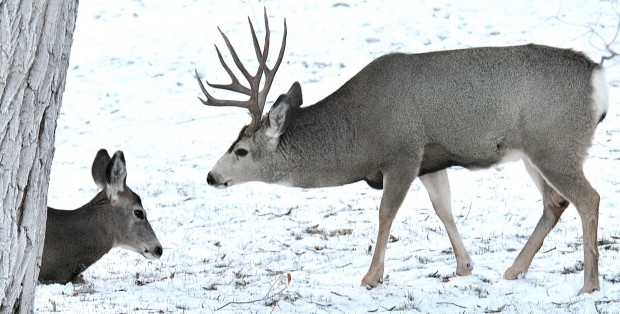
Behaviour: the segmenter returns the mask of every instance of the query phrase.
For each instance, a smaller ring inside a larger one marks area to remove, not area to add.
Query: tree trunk
[[[0,213],[0,313],[29,313],[33,311],[34,295],[44,238],[49,177],[54,148],[54,138],[57,118],[61,104],[77,12],[78,0],[0,0],[0,201],[2,205]]]

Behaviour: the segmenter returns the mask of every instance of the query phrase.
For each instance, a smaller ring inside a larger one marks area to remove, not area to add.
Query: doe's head
[[[95,205],[97,210],[110,211],[105,213],[110,220],[109,227],[109,233],[113,236],[115,245],[138,253],[149,259],[159,258],[163,254],[163,249],[147,218],[146,212],[142,205],[141,198],[126,185],[127,170],[123,151],[117,151],[111,159],[106,149],[100,149],[97,154],[92,164],[92,177],[104,196]]]

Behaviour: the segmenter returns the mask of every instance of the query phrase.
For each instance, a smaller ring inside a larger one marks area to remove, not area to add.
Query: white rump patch
[[[502,157],[498,163],[499,164],[511,162],[515,162],[521,160],[523,160],[526,156],[524,153],[519,150],[510,150]]]
[[[609,108],[608,83],[605,76],[605,69],[601,67],[594,70],[592,76],[592,80],[593,92],[592,96],[595,115],[595,120],[598,122],[602,116],[606,114]]]
[[[275,182],[275,184],[286,187],[295,187],[295,186],[292,182],[288,181],[277,181],[279,182]]]

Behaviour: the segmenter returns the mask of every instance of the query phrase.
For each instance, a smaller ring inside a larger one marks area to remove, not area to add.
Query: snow
[[[98,149],[123,150],[128,164],[128,185],[141,196],[151,223],[165,249],[161,259],[152,261],[126,250],[114,249],[84,273],[91,286],[38,285],[34,310],[38,313],[59,312],[82,313],[256,312],[261,313],[324,313],[411,312],[455,313],[506,312],[511,313],[620,312],[620,228],[620,178],[620,142],[617,113],[620,76],[613,61],[606,63],[610,92],[610,114],[598,128],[584,172],[601,195],[599,228],[601,292],[576,296],[583,283],[581,223],[575,208],[569,207],[536,256],[526,277],[511,282],[501,278],[525,243],[542,213],[541,196],[520,163],[504,164],[485,171],[450,170],[453,212],[465,245],[476,265],[471,276],[454,277],[456,264],[446,232],[419,181],[414,182],[390,232],[397,241],[389,243],[386,255],[386,282],[371,291],[358,285],[369,266],[377,230],[380,193],[363,183],[327,189],[298,189],[258,183],[245,184],[226,189],[213,189],[205,183],[207,173],[249,120],[244,109],[204,107],[195,97],[202,96],[194,77],[194,69],[214,83],[227,81],[212,44],[225,48],[216,26],[226,32],[245,63],[255,64],[246,16],[252,20],[260,38],[264,35],[263,6],[269,13],[273,47],[279,47],[285,18],[289,29],[285,57],[272,88],[271,101],[297,79],[302,85],[306,104],[311,104],[328,95],[374,58],[389,52],[421,52],[468,47],[538,43],[580,50],[600,61],[602,42],[589,31],[591,26],[610,41],[618,25],[618,15],[607,1],[384,1],[203,1],[193,0],[111,1],[81,1],[63,105],[57,127],[56,146],[49,191],[49,205],[56,208],[75,209],[90,200],[97,192],[89,168]],[[219,97],[230,96],[217,90]]]

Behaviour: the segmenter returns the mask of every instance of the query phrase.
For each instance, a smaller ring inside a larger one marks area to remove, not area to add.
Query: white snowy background
[[[305,104],[311,104],[328,95],[373,59],[389,52],[423,52],[466,47],[534,43],[577,49],[600,61],[602,44],[590,29],[611,40],[617,28],[618,14],[609,1],[578,0],[570,1],[373,1],[336,0],[322,1],[215,1],[183,0],[119,1],[81,0],[64,97],[56,134],[56,147],[49,192],[49,206],[73,210],[90,200],[98,192],[89,170],[97,149],[123,150],[127,161],[129,186],[141,196],[148,216],[165,250],[161,259],[152,261],[130,251],[114,249],[84,273],[92,286],[38,285],[35,312],[98,313],[365,313],[372,312],[493,313],[620,312],[620,178],[619,95],[620,75],[614,62],[607,62],[611,112],[599,127],[584,170],[601,196],[599,230],[601,291],[577,297],[583,282],[583,255],[581,222],[573,206],[569,207],[536,256],[526,277],[512,282],[501,278],[525,243],[542,213],[541,197],[520,163],[504,164],[485,171],[450,170],[454,216],[466,246],[476,264],[472,276],[454,277],[456,264],[445,229],[435,214],[423,186],[416,180],[390,231],[396,241],[388,245],[385,271],[387,282],[370,291],[359,284],[370,263],[378,226],[378,205],[382,193],[360,183],[335,188],[302,189],[252,183],[221,190],[207,186],[205,176],[250,119],[244,109],[205,107],[196,98],[202,96],[194,77],[194,69],[213,82],[228,82],[212,44],[225,48],[216,26],[226,32],[247,65],[256,66],[247,19],[252,19],[262,41],[264,33],[263,7],[267,7],[272,33],[272,56],[276,56],[286,18],[289,34],[285,58],[271,89],[270,102],[297,80],[302,84]]]

